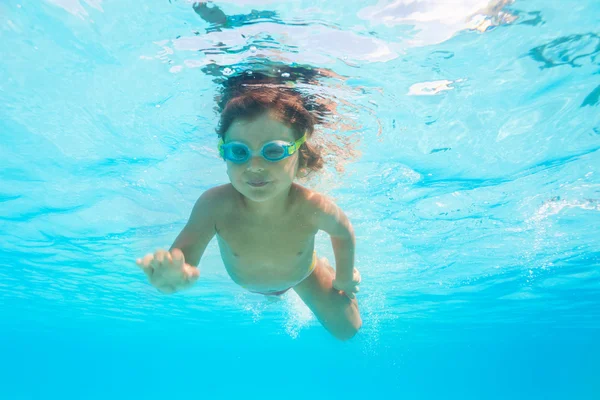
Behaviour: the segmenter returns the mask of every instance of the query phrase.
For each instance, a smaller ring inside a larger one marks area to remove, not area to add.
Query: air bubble
[[[234,70],[228,67],[224,68],[222,72],[224,74],[222,75],[228,76],[232,75],[234,72]]]
[[[290,74],[286,72],[284,73],[282,73],[281,76],[285,78],[289,78],[290,76]]]

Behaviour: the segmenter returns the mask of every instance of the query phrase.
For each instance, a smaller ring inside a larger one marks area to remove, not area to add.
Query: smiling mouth
[[[255,187],[261,187],[266,185],[270,182],[266,181],[249,181],[247,182],[250,186]]]

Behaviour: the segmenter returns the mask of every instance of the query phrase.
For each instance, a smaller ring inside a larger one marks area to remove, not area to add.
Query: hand
[[[351,280],[341,280],[337,278],[333,280],[333,288],[337,290],[343,291],[350,299],[355,299],[355,294],[360,291],[359,285],[361,281],[361,277],[359,271],[354,267],[353,275]]]
[[[142,269],[147,276],[151,284],[156,287],[159,291],[169,294],[192,286],[199,277],[199,269],[186,263],[182,251],[174,248],[171,252],[163,250],[159,250],[152,254],[148,254],[141,259],[136,260],[137,265]]]

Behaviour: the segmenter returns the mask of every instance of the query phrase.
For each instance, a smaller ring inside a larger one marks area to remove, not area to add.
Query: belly
[[[288,256],[274,255],[268,258],[268,254],[260,256],[238,255],[221,251],[222,256],[225,267],[228,273],[234,282],[251,291],[264,292],[279,291],[287,289],[294,286],[305,278],[308,274],[313,261],[313,254],[312,250],[293,257]]]

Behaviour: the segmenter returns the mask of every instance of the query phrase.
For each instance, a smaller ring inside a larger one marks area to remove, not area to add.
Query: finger
[[[153,275],[154,271],[154,270],[151,265],[151,262],[153,258],[152,254],[148,254],[144,258],[136,260],[136,264],[141,268],[146,275],[147,277],[151,277]]]
[[[164,262],[165,256],[165,251],[161,249],[155,252],[154,257],[159,264],[161,264]]]
[[[148,268],[151,262],[154,257],[153,254],[149,253],[142,258],[136,260],[137,265],[141,267],[142,269],[147,268]]]
[[[185,273],[187,280],[192,281],[193,281],[199,278],[200,272],[198,268],[190,266],[191,265],[185,264]]]
[[[333,289],[337,290],[341,290],[337,287],[337,283],[335,279],[332,281],[332,285]]]
[[[359,283],[361,282],[361,276],[359,271],[355,268],[353,272],[353,281]]]
[[[155,253],[156,267],[161,268],[168,268],[172,266],[172,259],[170,253],[167,251],[163,249],[159,250]]]
[[[184,254],[183,253],[180,249],[174,248],[171,252],[172,261],[175,266],[180,267],[184,264],[185,260]]]
[[[161,268],[162,264],[160,263],[156,257],[153,257],[149,264],[149,267],[155,269],[155,270]]]
[[[355,299],[355,295],[351,292],[345,292],[345,293],[347,296],[348,297],[351,299]]]
[[[177,248],[173,248],[171,251],[171,253],[173,260],[175,260],[184,259],[184,255],[182,251],[181,250]]]
[[[150,260],[149,264],[147,265],[153,268],[157,268],[160,266],[160,262],[158,262],[158,258],[156,258],[156,253],[155,253]]]

